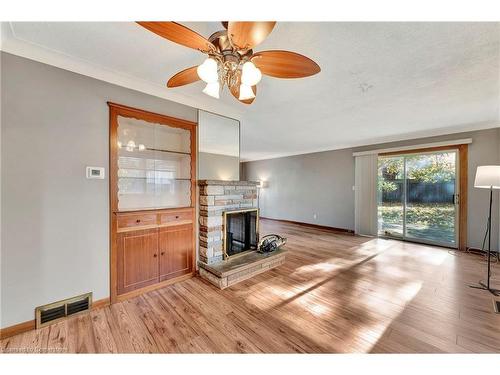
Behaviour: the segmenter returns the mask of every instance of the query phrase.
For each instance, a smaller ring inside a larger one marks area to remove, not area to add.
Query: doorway
[[[401,154],[379,155],[378,160],[377,218],[378,222],[378,235],[380,236],[457,248],[459,244],[460,216],[460,182],[459,149],[445,149],[447,150],[425,151]]]

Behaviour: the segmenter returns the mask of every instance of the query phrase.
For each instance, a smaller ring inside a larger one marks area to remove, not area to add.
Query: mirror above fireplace
[[[238,120],[199,110],[198,126],[199,136],[199,155],[198,153],[199,166],[198,175],[200,179],[235,181],[239,180],[239,175],[240,161],[239,157],[240,151],[240,124]]]

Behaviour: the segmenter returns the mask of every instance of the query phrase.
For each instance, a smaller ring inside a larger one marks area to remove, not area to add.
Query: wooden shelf
[[[185,181],[191,181],[191,178],[157,178],[151,177],[153,178],[145,177],[130,177],[118,176],[118,179],[133,179],[146,180],[150,179],[155,180],[168,180]]]
[[[150,148],[146,148],[143,150],[139,150],[139,148],[138,147],[134,147],[134,150],[136,150],[140,152],[143,151],[154,151],[168,153],[178,154],[182,155],[191,156],[191,152],[187,152],[170,150],[160,149]],[[129,151],[126,149],[127,147],[128,146],[124,145],[118,150],[123,150],[123,149],[128,152],[135,152],[133,151]]]
[[[143,230],[159,228],[172,227],[178,226],[182,225],[193,224],[193,220],[184,220],[182,221],[174,222],[170,223],[158,224],[153,224],[141,226],[133,227],[121,228],[117,230],[117,233],[122,233],[138,231]]]

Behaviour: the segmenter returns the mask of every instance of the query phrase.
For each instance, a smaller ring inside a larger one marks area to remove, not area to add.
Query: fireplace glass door
[[[255,209],[242,211],[226,212],[224,214],[224,227],[225,232],[224,243],[225,257],[229,257],[249,250],[256,250],[258,242],[258,211]]]

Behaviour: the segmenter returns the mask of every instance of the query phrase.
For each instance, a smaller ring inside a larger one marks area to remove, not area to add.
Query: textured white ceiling
[[[241,118],[241,157],[248,160],[347,147],[413,137],[448,133],[483,127],[499,126],[500,27],[498,23],[288,23],[278,23],[271,36],[255,50],[286,49],[308,55],[322,67],[321,73],[309,78],[289,80],[264,77],[258,88],[258,97],[251,106],[241,105],[225,92],[219,101],[200,93],[204,85],[197,83],[174,90],[176,94],[217,112]],[[132,23],[12,23],[13,38],[35,47],[57,52],[82,64],[90,64],[162,87],[170,76],[187,67],[201,63],[204,57],[199,53],[165,40]],[[206,36],[222,28],[217,23],[189,23],[183,23]]]

